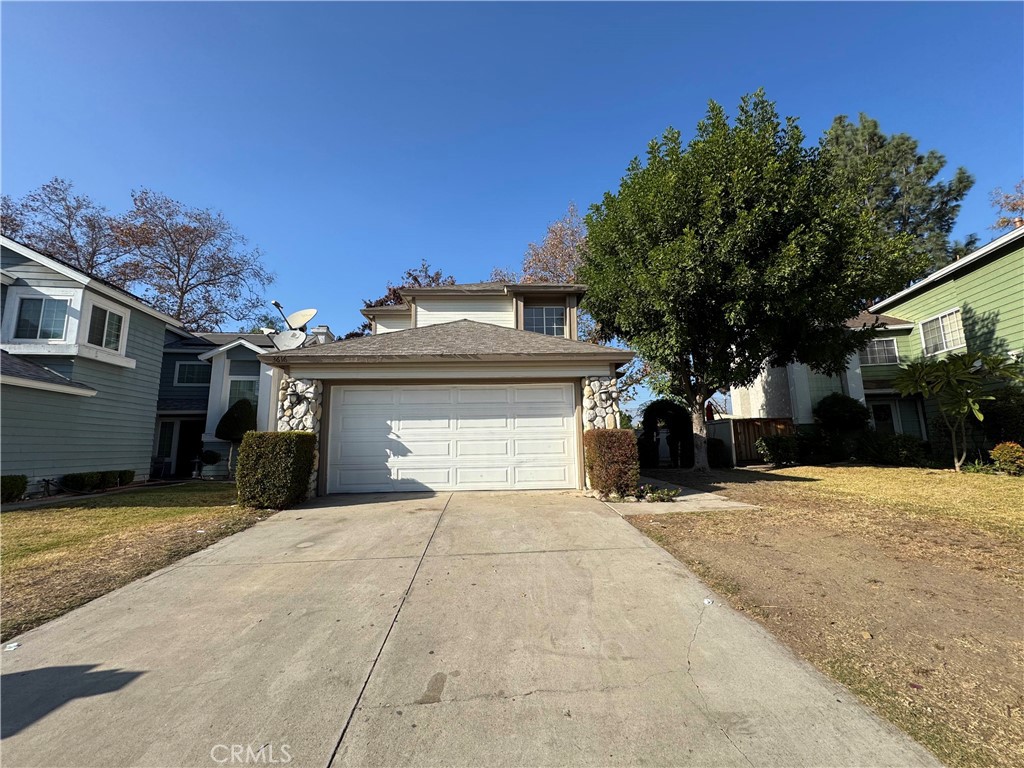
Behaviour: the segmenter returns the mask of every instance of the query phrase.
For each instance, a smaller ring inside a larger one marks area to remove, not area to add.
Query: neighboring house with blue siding
[[[1024,351],[1024,228],[1017,228],[900,292],[877,303],[847,324],[853,329],[879,324],[878,334],[839,377],[826,377],[798,364],[769,369],[751,386],[731,390],[732,418],[791,418],[796,425],[813,424],[813,407],[829,392],[840,392],[860,400],[868,407],[873,425],[879,432],[907,434],[929,440],[929,426],[937,415],[933,401],[901,397],[894,387],[894,379],[902,363],[963,351],[1020,356]]]
[[[194,473],[198,456],[205,450],[217,451],[223,459],[218,464],[202,468],[204,477],[226,477],[229,445],[215,437],[216,428],[223,414],[238,400],[247,399],[254,404],[257,415],[256,428],[261,431],[275,431],[277,398],[282,372],[261,362],[257,356],[275,350],[273,343],[265,334],[209,332],[192,334],[180,329],[170,328],[166,332],[153,451],[155,471],[164,476],[186,477]],[[311,330],[307,345],[313,346],[331,341],[334,337],[325,325]]]
[[[216,427],[226,410],[240,399],[249,399],[257,410],[257,429],[264,431],[273,429],[279,373],[259,361],[257,355],[274,350],[272,342],[263,334],[198,333],[190,334],[179,329],[168,329],[164,347],[164,361],[161,374],[154,448],[155,465],[163,476],[189,476],[195,471],[197,458],[203,450],[217,451],[223,457],[220,463],[203,469],[203,476],[222,477],[227,475],[228,444],[215,438]]]
[[[72,472],[132,469],[137,481],[149,478],[165,331],[181,325],[124,290],[7,238],[0,238],[0,346],[5,354],[0,365],[2,474],[27,474],[31,490],[38,490],[42,478],[57,480]]]

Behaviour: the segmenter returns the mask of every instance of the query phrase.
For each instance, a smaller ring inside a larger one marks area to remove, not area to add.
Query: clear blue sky
[[[5,4],[2,8],[2,191],[18,196],[58,174],[116,212],[128,206],[130,189],[146,185],[195,206],[219,208],[265,255],[279,278],[268,294],[291,309],[318,306],[321,320],[343,333],[358,323],[360,300],[381,294],[385,283],[422,258],[465,281],[484,279],[494,265],[516,265],[525,249],[573,199],[584,208],[615,187],[629,160],[669,124],[689,135],[711,98],[733,109],[741,95],[763,85],[782,113],[796,116],[815,139],[836,114],[867,112],[888,132],[907,132],[978,177],[955,234],[977,233],[990,240],[989,190],[1013,185],[1024,173],[1024,12],[1022,4],[447,4]]]

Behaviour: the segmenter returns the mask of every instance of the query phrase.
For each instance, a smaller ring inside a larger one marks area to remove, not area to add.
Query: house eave
[[[259,356],[260,361],[275,367],[283,367],[297,365],[337,366],[368,364],[396,365],[413,364],[446,363],[526,363],[541,366],[548,364],[561,365],[568,363],[578,363],[582,365],[597,363],[614,363],[621,366],[632,360],[634,356],[633,352],[622,351],[612,354],[559,355],[555,354],[510,354],[504,353],[486,354],[444,355],[362,355],[312,356],[264,354]]]
[[[90,388],[39,381],[12,376],[0,375],[0,384],[39,390],[85,397],[92,397],[96,395],[97,391]]]
[[[977,261],[994,252],[1024,237],[1024,227],[1020,227],[994,240],[970,254],[935,272],[911,286],[869,307],[869,311],[877,313],[921,291],[950,275],[973,266]]]

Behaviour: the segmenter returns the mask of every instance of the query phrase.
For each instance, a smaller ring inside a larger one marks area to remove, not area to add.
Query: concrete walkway
[[[519,492],[329,498],[310,508],[285,512],[17,639],[22,647],[3,653],[3,762],[5,766],[209,766],[259,763],[298,766],[563,766],[567,765],[818,766],[936,766],[927,752],[865,710],[851,695],[790,654],[759,626],[726,607],[693,575],[600,502],[569,493]]]

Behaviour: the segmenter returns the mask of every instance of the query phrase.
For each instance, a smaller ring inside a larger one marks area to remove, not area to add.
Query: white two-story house
[[[584,483],[582,433],[588,429],[618,426],[617,370],[633,357],[629,351],[577,341],[577,303],[586,290],[583,285],[511,284],[491,282],[401,290],[402,305],[362,310],[373,328],[370,336],[261,355],[260,360],[285,374],[279,392],[278,429],[309,428],[319,434],[316,489],[320,493],[421,490],[582,488]]]

